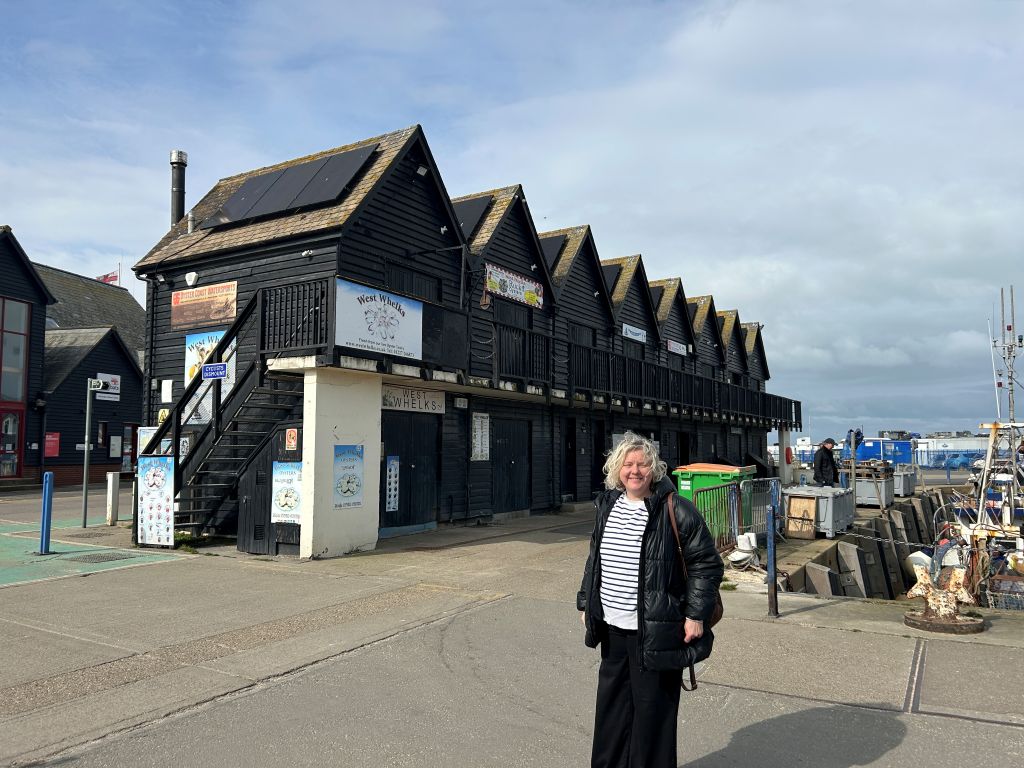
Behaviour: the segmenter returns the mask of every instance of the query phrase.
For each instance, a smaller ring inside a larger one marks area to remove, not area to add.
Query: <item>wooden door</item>
[[[437,509],[440,420],[437,416],[397,411],[384,411],[382,418],[382,435],[384,450],[382,455],[381,476],[380,529],[408,528],[437,522]]]
[[[493,513],[501,513],[529,509],[530,505],[530,489],[529,422],[506,419],[491,419],[492,509]]]

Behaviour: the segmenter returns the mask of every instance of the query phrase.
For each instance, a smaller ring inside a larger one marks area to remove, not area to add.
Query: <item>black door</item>
[[[677,459],[681,467],[691,462],[690,455],[690,437],[688,433],[680,431],[677,435]]]
[[[495,514],[528,509],[530,502],[529,423],[525,421],[498,419],[491,420],[492,509]]]
[[[437,507],[439,436],[439,420],[437,416],[397,411],[383,411],[382,416],[382,431],[383,447],[381,475],[380,529],[403,528],[435,523],[437,519]]]
[[[561,494],[565,496],[571,496],[576,501],[576,491],[577,479],[576,475],[577,467],[577,458],[576,418],[566,418],[563,420],[562,431]]]
[[[604,489],[604,476],[603,465],[606,460],[605,451],[606,451],[605,424],[604,420],[594,420],[592,424],[592,444],[591,493]]]

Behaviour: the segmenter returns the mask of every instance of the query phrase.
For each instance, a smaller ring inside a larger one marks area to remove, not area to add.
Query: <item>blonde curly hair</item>
[[[656,485],[667,473],[667,463],[659,458],[657,447],[651,440],[631,431],[627,431],[624,435],[622,440],[609,454],[603,468],[605,475],[605,487],[610,490],[624,490],[619,478],[620,471],[627,455],[634,451],[642,451],[643,464],[650,464],[652,471],[651,486]]]

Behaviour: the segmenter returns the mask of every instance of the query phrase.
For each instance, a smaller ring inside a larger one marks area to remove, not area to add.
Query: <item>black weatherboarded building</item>
[[[599,487],[603,454],[627,428],[653,435],[672,462],[765,455],[767,430],[798,426],[800,404],[762,391],[767,367],[732,377],[713,310],[703,325],[717,340],[705,353],[679,278],[650,282],[640,256],[601,262],[589,226],[538,233],[520,185],[450,199],[420,127],[415,127],[221,180],[134,268],[147,287],[145,421],[161,427],[151,445],[166,438],[175,463],[179,526],[238,533],[240,549],[318,557],[373,547],[378,539],[456,521],[549,509],[565,500],[589,499]],[[735,332],[746,358],[749,344],[764,357],[759,335],[737,323]],[[202,383],[202,361],[226,363],[229,378]]]

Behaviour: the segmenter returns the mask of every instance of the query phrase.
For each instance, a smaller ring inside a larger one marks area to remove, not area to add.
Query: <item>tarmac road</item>
[[[585,647],[573,601],[586,548],[586,514],[509,520],[506,525],[448,530],[385,542],[376,553],[318,562],[245,557],[222,550],[220,557],[182,556],[138,567],[0,588],[0,765],[121,766],[449,766],[453,767],[587,765],[598,655]],[[683,693],[679,764],[704,767],[755,765],[767,768],[926,765],[930,768],[1019,764],[1024,757],[1024,707],[1019,659],[1024,642],[1024,615],[990,612],[986,634],[969,638],[929,635],[903,626],[901,605],[783,595],[781,620],[767,620],[764,594],[725,592],[726,615],[697,693]]]

